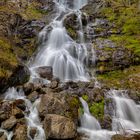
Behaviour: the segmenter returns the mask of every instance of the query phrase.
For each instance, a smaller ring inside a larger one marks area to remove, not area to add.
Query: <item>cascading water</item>
[[[51,66],[53,69],[53,75],[58,78],[62,81],[70,81],[68,80],[77,81],[87,81],[91,78],[90,77],[85,67],[85,63],[86,63],[89,56],[89,54],[85,43],[84,43],[82,27],[81,17],[81,13],[79,9],[83,6],[87,4],[87,0],[75,0],[71,1],[61,0],[57,0],[56,3],[59,12],[58,13],[56,17],[51,24],[52,30],[49,36],[49,38],[46,42],[42,42],[42,44],[45,44],[40,51],[35,59],[34,63],[30,66],[30,69],[32,74],[31,78],[39,77],[37,73],[36,72],[36,68],[40,67],[41,66]],[[80,42],[79,44],[74,41],[68,34],[64,26],[63,25],[63,18],[67,16],[66,15],[72,13],[70,12],[78,13],[80,14],[77,14],[80,26]],[[46,33],[45,28],[41,33],[41,37],[46,35]],[[93,62],[95,58],[93,55]],[[92,53],[93,51],[89,52]],[[62,17],[62,18],[59,17],[63,16]],[[95,55],[95,54],[96,53],[92,54]]]
[[[83,116],[81,118],[81,126],[84,128],[95,130],[100,130],[101,128],[101,127],[98,121],[90,114],[89,110],[88,105],[85,100],[84,101],[81,97],[80,100],[83,106],[84,112]]]
[[[112,127],[114,131],[118,131],[122,129],[127,130],[137,130],[139,129],[140,131],[140,111],[138,107],[134,101],[127,96],[126,95],[128,94],[124,93],[127,91],[121,90],[111,90],[110,92],[113,99],[115,103],[116,108],[114,114],[113,118],[113,122]]]
[[[82,104],[84,110],[84,114],[82,116],[80,120],[81,122],[81,127],[77,130],[82,133],[83,133],[88,137],[86,138],[85,136],[85,139],[90,140],[94,140],[92,139],[99,140],[110,140],[112,135],[115,133],[110,131],[104,130],[102,130],[100,125],[97,119],[91,115],[89,109],[88,105],[85,100],[84,101],[81,97],[80,100]]]
[[[24,114],[28,125],[28,138],[30,138],[30,140],[41,140],[45,140],[45,134],[42,126],[40,122],[38,112],[37,107],[40,102],[40,99],[37,99],[33,104],[28,100],[24,94],[24,92],[22,90],[18,91],[14,88],[9,88],[7,92],[5,94],[5,100],[11,100],[9,101],[13,100],[12,101],[17,99],[21,99],[25,101],[26,106],[26,110],[28,110],[25,112],[29,112],[29,114],[27,113]],[[36,128],[37,130],[37,132],[34,138],[34,139],[31,138],[29,134],[31,128]],[[9,133],[4,130],[3,131],[4,131],[6,135],[8,140],[11,140],[12,136],[13,136],[11,131],[11,133]],[[3,130],[0,130],[1,131]]]

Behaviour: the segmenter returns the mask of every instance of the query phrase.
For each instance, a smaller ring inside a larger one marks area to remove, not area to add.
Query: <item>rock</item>
[[[44,127],[47,138],[54,139],[70,139],[76,137],[76,127],[74,123],[71,119],[58,115],[52,114],[48,114],[50,115],[46,115],[44,122]]]
[[[112,119],[109,115],[105,115],[103,118],[103,121],[101,121],[101,125],[102,129],[112,130]]]
[[[13,116],[10,117],[10,118],[3,122],[2,123],[1,127],[4,129],[9,130],[10,130],[16,125],[17,121],[17,119]]]
[[[140,133],[137,133],[137,132],[133,134],[123,135],[117,134],[112,137],[111,140],[140,140]]]
[[[10,117],[12,108],[11,107],[10,103],[8,102],[2,102],[4,103],[0,103],[0,121],[2,121],[8,119]]]
[[[131,59],[132,58],[133,58],[132,52],[128,49],[126,49],[126,48],[122,46],[123,47],[118,47],[117,44],[112,41],[108,39],[96,39],[94,43],[94,47],[96,52],[96,58],[97,56],[96,62],[97,68],[96,73],[101,74],[112,71],[121,69],[121,70],[128,67],[133,63]]]
[[[23,89],[25,94],[28,95],[32,92],[34,91],[34,84],[32,83],[26,83],[25,85],[24,83]]]
[[[20,109],[24,111],[26,108],[25,101],[21,99],[16,99],[18,100],[15,100],[13,104],[15,105],[13,106],[16,106]]]
[[[18,65],[18,66],[15,70],[15,71],[11,76],[9,80],[10,87],[11,86],[13,86],[22,85],[27,82],[28,82],[28,81],[30,77],[30,72],[28,68],[26,67],[28,66],[22,65]]]
[[[31,129],[30,127],[30,132],[29,133],[32,139],[34,139],[35,136],[37,132],[37,128],[36,127],[32,127]]]
[[[0,138],[4,133],[5,132],[0,131]]]
[[[27,140],[27,127],[28,126],[24,125],[17,124],[17,125],[14,132],[13,139],[14,140]]]
[[[37,70],[37,71],[40,76],[40,77],[45,78],[49,80],[51,80],[53,77],[53,72],[52,67],[45,66],[43,67],[39,67]]]
[[[38,108],[40,117],[43,119],[47,114],[55,114],[64,116],[68,118],[71,118],[77,125],[78,120],[78,116],[79,100],[78,101],[77,97],[67,95],[66,93],[53,93],[52,92],[42,95],[40,104]]]
[[[58,87],[59,81],[59,79],[54,79],[51,81],[50,88],[54,89]]]
[[[35,91],[33,92],[32,93],[28,95],[28,99],[32,102],[34,102],[39,96],[38,92]]]
[[[132,55],[130,51],[129,50],[122,47],[118,48],[117,48],[113,54],[112,58],[113,60],[114,67],[116,67],[118,69],[123,69],[130,66],[132,62],[131,57],[132,59]]]
[[[0,140],[7,140],[7,136],[3,134],[4,135],[0,136]]]
[[[19,119],[20,118],[24,117],[24,112],[23,114],[22,110],[18,109],[20,108],[15,107],[12,109],[12,113],[15,117]]]

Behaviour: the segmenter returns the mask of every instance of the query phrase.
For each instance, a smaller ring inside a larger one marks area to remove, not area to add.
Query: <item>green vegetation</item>
[[[90,107],[90,111],[92,115],[99,119],[103,119],[104,115],[104,100],[102,100],[102,101],[98,103],[94,102],[92,104]]]
[[[134,53],[135,54],[140,56],[140,10],[138,6],[139,5],[138,0],[129,1],[129,0],[124,1],[122,0],[116,0],[114,1],[108,0],[106,1],[107,5],[106,7],[102,9],[102,16],[103,16],[109,20],[109,21],[115,25],[114,28],[114,30],[120,30],[121,33],[118,35],[114,35],[108,38],[110,39],[117,43],[119,46],[123,46],[132,50]]]
[[[68,27],[67,31],[72,38],[75,39],[77,38],[77,34],[75,30],[73,28],[69,27]]]
[[[2,77],[10,75],[11,73],[10,74],[11,69],[13,69],[17,64],[17,62],[16,55],[13,53],[11,44],[8,42],[9,41],[3,38],[0,38],[0,77]]]
[[[30,20],[34,19],[38,19],[42,18],[43,14],[47,14],[48,13],[41,11],[43,10],[38,10],[40,9],[36,7],[40,6],[37,4],[39,3],[33,2],[29,5],[28,5],[24,12],[22,14],[25,19],[29,20],[30,18]]]
[[[89,102],[89,98],[88,95],[83,95],[82,98],[88,103],[89,107],[89,109],[92,115],[98,119],[103,119],[104,115],[104,99],[103,97],[102,101],[98,102]],[[79,111],[81,115],[83,112],[83,110],[80,106]]]
[[[124,70],[118,70],[106,73],[107,74],[98,75],[97,79],[102,82],[108,87],[110,88],[114,88],[129,89],[129,88],[135,90],[140,91],[140,84],[139,86],[140,80],[140,76],[139,78],[140,72],[140,66],[131,66],[131,67]]]

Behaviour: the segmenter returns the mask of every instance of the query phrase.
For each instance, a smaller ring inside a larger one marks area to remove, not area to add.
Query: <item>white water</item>
[[[83,106],[84,112],[84,113],[81,118],[81,125],[83,128],[95,130],[100,130],[101,128],[100,124],[99,123],[96,119],[97,118],[95,118],[90,114],[89,110],[88,105],[85,100],[84,101],[81,97],[80,100]]]
[[[57,0],[56,2],[57,10],[58,8],[58,13],[52,23],[50,23],[52,30],[47,41],[43,42],[42,43],[42,47],[40,51],[36,57],[33,64],[30,67],[30,68],[32,75],[32,79],[37,78],[39,78],[38,74],[36,74],[36,68],[42,66],[51,66],[53,69],[53,75],[58,78],[62,81],[67,81],[71,80],[74,81],[88,81],[90,78],[89,74],[85,66],[87,64],[89,56],[89,53],[87,49],[86,43],[84,43],[83,31],[82,27],[83,28],[81,20],[81,13],[79,9],[83,6],[87,4],[87,0],[73,0],[73,4],[72,5],[72,1],[61,0]],[[72,12],[73,12],[77,14],[77,18],[79,22],[80,26],[79,36],[80,42],[81,43],[76,43],[67,33],[66,29],[63,25],[63,21],[65,17],[71,13]],[[41,38],[46,36],[46,28],[44,28],[44,30],[39,34],[41,34]],[[93,51],[93,62],[95,58],[95,54],[92,49],[91,54]]]
[[[112,135],[114,135],[117,133],[123,133],[127,131],[128,132],[132,133],[135,131],[139,131],[140,129],[140,112],[139,105],[138,105],[131,99],[127,96],[126,95],[126,91],[120,90],[110,90],[108,94],[114,101],[115,103],[114,112],[114,116],[111,118],[113,119],[112,124],[112,131],[109,131],[101,129],[101,127],[98,121],[90,114],[88,105],[81,97],[80,100],[81,101],[84,111],[84,113],[82,117],[81,118],[81,126],[78,130],[79,132],[84,133],[87,137],[84,138],[87,140],[94,140],[92,139],[99,140],[111,140]]]
[[[11,140],[13,136],[13,132],[9,132],[5,130],[0,128],[0,132],[3,132],[4,134],[7,138],[7,140]]]
[[[22,91],[18,91],[14,88],[9,88],[7,92],[5,94],[5,100],[13,100],[11,101],[18,99],[23,99],[25,101],[26,105],[26,109],[27,113],[29,110],[29,114],[26,114],[25,112],[25,117],[27,121],[28,131],[28,136],[31,140],[45,140],[45,134],[42,126],[40,122],[38,112],[37,107],[40,101],[40,99],[38,99],[32,104],[25,96],[23,91],[21,90]],[[29,134],[30,130],[33,127],[37,129],[37,132],[34,138],[34,139],[31,138]],[[7,137],[7,138],[9,137],[11,138],[12,136],[10,132],[10,134],[6,133]],[[7,139],[10,140],[11,140],[11,139]]]
[[[119,90],[111,90],[110,93],[112,97],[115,102],[115,107],[116,105],[115,109],[116,108],[114,112],[113,121],[112,127],[114,131],[123,130],[121,129],[126,130],[140,130],[140,111],[138,106],[133,100],[128,97],[126,93],[123,93],[127,91]]]
[[[85,100],[84,101],[81,97],[80,100],[82,104],[84,110],[84,114],[82,116],[80,120],[81,120],[81,127],[77,130],[82,133],[83,133],[88,137],[86,137],[83,139],[90,140],[110,140],[112,135],[115,133],[110,131],[104,130],[102,130],[100,125],[97,119],[90,114],[88,105]]]

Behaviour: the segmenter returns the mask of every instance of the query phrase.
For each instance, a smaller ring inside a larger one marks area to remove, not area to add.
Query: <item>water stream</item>
[[[112,135],[119,134],[119,133],[122,134],[125,132],[133,133],[135,131],[139,131],[140,129],[140,112],[139,105],[138,105],[131,99],[127,96],[126,91],[122,90],[111,90],[107,93],[107,97],[108,95],[110,99],[111,98],[115,105],[114,106],[114,114],[112,117],[112,131],[105,130],[101,129],[101,127],[97,119],[91,115],[89,109],[88,105],[85,100],[84,101],[81,97],[80,100],[81,101],[84,111],[84,113],[81,118],[81,127],[77,130],[80,132],[85,134],[86,135],[85,139],[88,140],[94,140],[92,139],[101,140],[111,140]]]
[[[41,123],[39,117],[37,107],[40,102],[40,99],[38,99],[33,103],[30,102],[30,100],[28,100],[24,94],[24,92],[22,90],[18,91],[13,87],[14,88],[9,88],[7,92],[5,94],[5,100],[13,101],[19,99],[21,99],[25,101],[26,107],[26,111],[24,112],[30,112],[28,113],[24,113],[26,121],[27,121],[28,131],[28,138],[30,138],[30,140],[41,140],[45,140],[45,134]],[[37,130],[37,132],[34,138],[35,139],[32,139],[30,135],[29,135],[31,127],[32,128],[36,128]],[[6,135],[8,137],[11,137],[8,140],[12,140],[10,139],[12,136],[12,134],[10,133],[8,134],[7,132]]]
[[[82,22],[82,13],[80,10],[83,6],[87,4],[88,0],[54,0],[58,11],[53,21],[49,25],[52,29],[48,35],[46,30],[47,26],[41,31],[40,35],[42,42],[41,48],[37,55],[32,64],[30,64],[31,78],[32,81],[37,78],[40,78],[36,71],[38,67],[45,66],[51,66],[53,69],[53,75],[59,78],[63,82],[71,80],[74,81],[90,81],[90,76],[86,66],[89,58],[89,54],[87,44],[84,39],[83,27]],[[103,130],[100,125],[97,119],[91,115],[88,105],[81,97],[80,99],[85,113],[81,117],[81,127],[77,130],[87,135],[86,136],[85,139],[91,140],[95,139],[96,140],[110,140],[112,135],[116,134],[116,130],[119,134],[119,132],[122,128],[126,130],[140,130],[140,111],[138,107],[133,100],[123,94],[123,91],[110,90],[109,95],[115,103],[113,120],[112,127],[112,131]],[[45,140],[45,134],[40,121],[39,118],[37,107],[41,99],[37,99],[33,104],[27,99],[22,90],[18,91],[14,88],[10,88],[5,94],[5,100],[12,100],[21,99],[25,100],[27,112],[30,112],[24,114],[28,125],[28,137],[32,140]],[[75,13],[77,16],[77,20],[79,21],[80,29],[78,32],[79,34],[79,42],[74,41],[68,34],[66,29],[63,24],[64,19],[71,13]],[[29,132],[32,127],[37,128],[37,132],[34,139],[30,138]],[[0,132],[4,132],[8,140],[11,140],[12,132],[8,132],[4,130],[0,129]],[[90,48],[90,54],[92,57],[92,61],[94,62],[96,57],[95,56],[94,50]],[[46,41],[46,35],[49,38]]]
[[[72,80],[73,81],[88,81],[90,78],[89,74],[86,67],[86,63],[88,62],[89,55],[87,47],[87,44],[84,42],[83,27],[81,18],[82,14],[80,10],[79,9],[83,6],[87,4],[87,0],[75,0],[71,1],[63,0],[59,0],[55,1],[58,11],[58,13],[50,25],[51,25],[52,31],[50,32],[48,40],[41,43],[43,44],[35,59],[33,64],[30,67],[30,68],[32,75],[32,79],[37,78],[35,77],[39,78],[38,73],[37,75],[36,70],[38,67],[45,66],[51,66],[53,69],[53,74],[54,76],[59,78],[63,82]],[[80,25],[79,36],[80,43],[78,43],[71,38],[68,34],[63,24],[64,18],[66,18],[70,13],[75,13],[77,16],[77,21],[78,19]],[[41,37],[47,36],[46,35],[46,28],[44,28],[44,29],[41,33]],[[95,58],[95,52],[93,56],[93,62]],[[95,51],[91,50],[90,54]]]
[[[115,108],[114,113],[112,127],[114,131],[117,131],[122,129],[127,130],[137,130],[139,129],[140,131],[140,113],[139,106],[131,99],[130,99],[128,95],[127,95],[125,90],[112,90],[109,92],[111,95],[111,96],[113,99],[115,103],[116,109]]]

